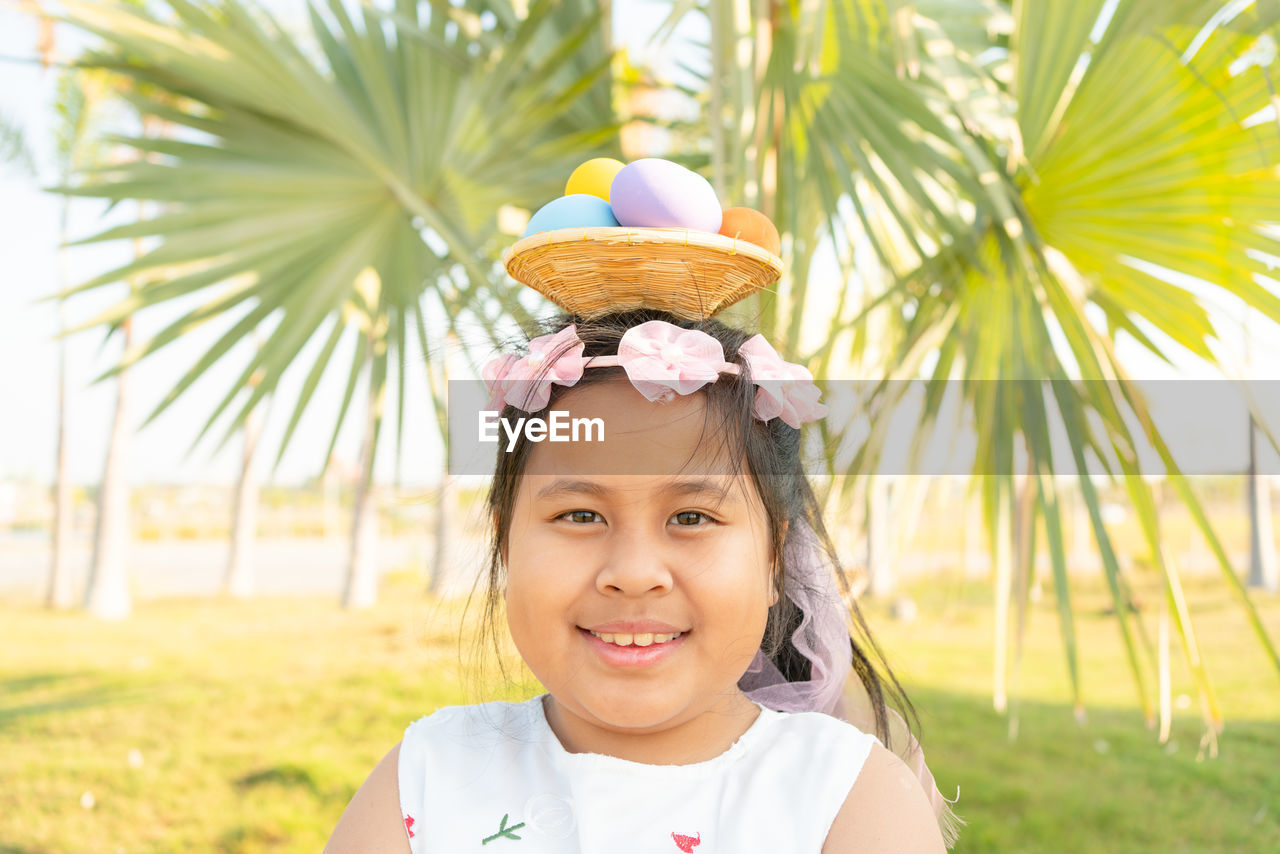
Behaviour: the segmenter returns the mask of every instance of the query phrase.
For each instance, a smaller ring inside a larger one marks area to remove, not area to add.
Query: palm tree
[[[1250,534],[1250,558],[1247,587],[1273,593],[1280,593],[1280,572],[1272,522],[1272,478],[1258,471],[1258,426],[1256,416],[1251,412],[1248,424],[1248,441],[1249,467],[1246,484]],[[1254,364],[1251,318],[1246,315],[1242,328],[1245,349],[1244,362],[1247,367]]]
[[[233,493],[233,504],[228,559],[222,585],[223,594],[238,598],[249,598],[255,593],[256,579],[251,548],[256,535],[259,502],[258,483],[255,470],[255,456],[266,402],[250,413],[242,430],[243,443],[240,472]],[[251,377],[249,387],[256,385],[258,377]]]
[[[110,620],[126,619],[133,612],[127,561],[128,546],[131,536],[131,493],[127,466],[132,434],[131,426],[132,376],[128,366],[123,365],[109,373],[116,380],[116,405],[110,424],[102,478],[98,489],[96,518],[91,562],[84,595],[84,607],[97,618]],[[108,337],[119,332],[123,354],[128,355],[133,345],[133,313],[128,313],[108,324]],[[153,116],[142,115],[142,138],[159,137],[163,132],[163,120]],[[126,280],[128,287],[127,305],[143,285],[144,274],[135,273]],[[135,260],[143,256],[143,239],[135,235],[132,242]],[[144,204],[138,200],[138,219],[144,219]]]
[[[367,400],[358,479],[356,483],[347,574],[341,600],[344,608],[367,608],[375,604],[377,577],[375,558],[378,535],[378,510],[373,468],[383,413],[385,392],[385,375],[379,375],[379,352],[384,352],[387,344],[387,330],[377,309],[381,284],[370,270],[368,275],[359,280],[354,301],[358,306],[358,318],[363,330],[364,368],[367,385]]]
[[[50,572],[45,599],[47,608],[59,610],[70,608],[72,599],[69,575],[66,570],[66,556],[72,521],[72,492],[67,470],[66,422],[66,359],[65,344],[58,340],[57,403],[58,417],[53,495],[54,510],[52,527]],[[87,116],[84,93],[70,75],[59,76],[56,109],[60,117],[55,148],[59,174],[65,176],[86,140],[85,127]],[[24,172],[34,175],[38,168],[19,124],[0,114],[0,164],[14,163]],[[43,68],[47,69],[52,62],[53,34],[51,22],[41,16],[37,46]],[[65,243],[69,204],[64,201],[59,222],[59,243]],[[65,324],[61,302],[58,307],[59,335]],[[66,285],[60,258],[58,274],[60,288]]]
[[[1280,592],[1280,572],[1278,568],[1272,520],[1271,477],[1257,472],[1257,426],[1251,417],[1248,425],[1250,465],[1247,480],[1248,505],[1250,524],[1250,563],[1247,583],[1250,588],[1262,590],[1272,593]]]
[[[125,383],[121,378],[116,416],[112,422],[104,479],[100,489],[93,557],[85,599],[87,606],[100,617],[117,619],[128,615],[130,609],[122,551],[127,529],[127,488],[122,493],[119,469],[123,456]],[[59,116],[54,147],[58,179],[65,184],[75,170],[91,167],[103,161],[106,149],[93,129],[108,83],[101,73],[76,74],[64,71],[58,78],[55,109]],[[60,296],[58,302],[57,428],[50,574],[46,590],[46,606],[60,611],[71,606],[72,595],[66,563],[73,520],[72,490],[68,471],[65,306]],[[53,19],[33,0],[22,0],[23,7],[38,18],[37,51],[46,70],[54,63],[56,36]],[[33,172],[34,162],[17,130],[0,119],[0,161],[12,157],[23,160]],[[63,197],[59,221],[59,247],[67,245],[71,198]],[[58,291],[67,286],[65,248],[59,248]],[[129,331],[128,321],[122,326],[127,346]]]
[[[355,17],[341,3],[309,10],[313,43],[297,45],[265,11],[231,0],[206,6],[170,3],[171,20],[125,3],[70,0],[65,20],[102,37],[104,47],[83,57],[83,65],[112,69],[177,97],[173,104],[138,90],[127,96],[136,109],[180,128],[174,139],[121,138],[144,155],[133,163],[89,173],[66,193],[161,202],[168,208],[151,219],[98,234],[93,241],[152,236],[162,243],[134,262],[96,277],[72,292],[91,290],[146,272],[150,283],[87,325],[112,324],[151,306],[198,295],[202,303],[125,355],[117,371],[153,354],[195,327],[211,321],[226,330],[150,413],[148,422],[167,409],[218,361],[244,364],[240,377],[217,398],[199,435],[224,444],[292,367],[305,375],[275,460],[278,464],[325,373],[340,369],[347,385],[324,460],[330,458],[361,375],[369,378],[361,496],[367,496],[382,418],[376,406],[392,371],[402,391],[412,370],[409,347],[416,343],[428,363],[435,357],[427,326],[479,326],[492,335],[500,318],[531,319],[496,262],[508,238],[497,230],[495,213],[503,203],[530,209],[561,193],[563,176],[588,157],[617,154],[609,81],[610,56],[600,43],[600,9],[581,0],[521,3],[429,4],[400,0],[387,12],[364,6]],[[360,282],[378,282],[364,311],[352,310]],[[347,590],[360,590],[358,542],[354,541]],[[355,339],[354,354],[345,368],[333,358],[343,341]],[[257,353],[241,346],[260,326],[269,332]],[[299,354],[312,339],[323,343],[310,364],[300,364]],[[403,445],[403,393],[395,416],[397,453]],[[357,533],[364,499],[357,500]]]
[[[878,376],[861,397],[868,438],[821,424],[829,473],[846,474],[831,499],[846,501],[880,469],[889,417],[914,388],[923,390],[924,416],[912,453],[928,446],[947,398],[956,395],[979,442],[973,472],[996,565],[995,708],[1007,709],[1009,668],[1009,614],[1024,626],[1036,527],[1044,530],[1077,712],[1083,703],[1061,520],[1065,471],[1098,471],[1124,485],[1139,515],[1150,557],[1163,579],[1170,612],[1201,698],[1208,741],[1221,728],[1221,715],[1199,652],[1177,569],[1161,546],[1160,519],[1136,452],[1143,443],[1154,448],[1278,673],[1280,659],[1206,515],[1153,422],[1144,397],[1115,353],[1122,335],[1167,361],[1174,345],[1214,365],[1217,334],[1204,299],[1180,283],[1192,276],[1204,288],[1239,297],[1255,312],[1280,322],[1280,305],[1257,253],[1280,255],[1280,246],[1261,226],[1280,218],[1278,126],[1244,122],[1270,104],[1275,14],[1215,0],[1050,0],[929,5],[929,12],[890,0],[837,0],[824,4],[674,2],[670,26],[695,7],[709,17],[711,37],[703,86],[695,92],[707,110],[707,155],[686,158],[690,165],[707,168],[723,199],[761,209],[780,226],[789,274],[776,290],[732,310],[758,317],[765,333],[824,376]],[[1080,486],[1141,705],[1154,724],[1148,678],[1155,661],[1140,657],[1128,590],[1092,477],[1080,477]],[[839,288],[822,287],[808,275],[819,246],[832,247],[842,268]],[[1067,459],[1056,457],[1048,439],[1052,423],[1066,424]]]
[[[65,183],[74,171],[102,161],[106,153],[93,128],[106,83],[100,75],[80,75],[64,72],[58,77],[55,107],[59,118],[54,149],[59,180]],[[66,562],[73,519],[72,491],[68,469],[67,424],[69,420],[66,380],[65,312],[63,302],[58,300],[58,355],[57,408],[58,412],[51,566],[46,595],[46,606],[59,610],[69,608],[73,602]],[[59,245],[64,246],[69,240],[68,226],[71,198],[63,198],[59,220]],[[58,289],[62,290],[68,283],[65,268],[66,249],[59,249]]]
[[[428,594],[439,595],[444,588],[444,581],[454,568],[454,542],[452,531],[458,523],[459,498],[457,485],[450,473],[448,462],[450,451],[449,437],[447,433],[443,437],[443,458],[446,462],[442,467],[440,484],[435,501],[436,511],[434,526],[433,550],[426,588]],[[438,407],[443,397],[439,390],[447,389],[450,381],[450,356],[460,350],[458,337],[451,333],[446,336],[444,351],[427,378]],[[444,417],[443,411],[437,417]]]
[[[116,404],[109,428],[107,450],[97,497],[97,510],[91,561],[83,602],[84,608],[99,619],[114,620],[126,619],[133,612],[126,559],[130,528],[130,493],[126,468],[130,434],[128,423],[131,386],[129,371],[121,371],[116,378]],[[123,347],[127,351],[132,341],[132,317],[125,317],[115,328],[120,334]]]

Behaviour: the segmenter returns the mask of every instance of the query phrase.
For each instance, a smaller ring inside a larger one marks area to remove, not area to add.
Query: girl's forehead
[[[631,476],[631,488],[649,489],[665,480],[697,478],[734,482],[748,475],[746,463],[726,438],[719,414],[708,412],[704,392],[673,396],[669,401],[650,402],[625,378],[619,377],[568,390],[546,412],[547,434],[532,444],[523,474],[529,477],[586,477]]]

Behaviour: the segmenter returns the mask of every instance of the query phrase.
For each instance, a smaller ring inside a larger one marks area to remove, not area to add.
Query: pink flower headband
[[[706,333],[655,319],[630,328],[620,340],[617,355],[584,357],[585,344],[578,338],[575,325],[570,325],[559,332],[532,339],[527,357],[504,354],[489,361],[481,371],[491,395],[489,410],[500,410],[504,403],[531,413],[548,406],[551,384],[574,386],[587,367],[623,367],[635,388],[651,402],[668,402],[676,394],[687,395],[718,379],[720,373],[740,374],[740,365],[725,361],[722,343]],[[784,361],[759,333],[742,344],[738,351],[747,364],[757,389],[753,410],[755,417],[766,422],[777,416],[794,428],[827,415],[827,407],[818,401],[821,393],[807,368]]]

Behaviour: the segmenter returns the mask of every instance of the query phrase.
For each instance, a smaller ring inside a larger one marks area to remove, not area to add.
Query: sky
[[[51,145],[55,74],[32,61],[37,34],[34,22],[8,5],[0,7],[0,114],[22,126],[34,151],[39,175],[25,175],[13,167],[0,166],[0,418],[0,479],[50,481],[54,468],[56,423],[57,307],[45,297],[127,260],[133,248],[127,242],[76,247],[59,255],[57,248],[61,198],[40,189],[53,183]],[[192,389],[192,399],[184,400],[133,436],[128,469],[134,484],[189,482],[227,484],[237,477],[241,451],[235,439],[216,454],[210,442],[191,450],[209,407],[209,397],[228,388],[240,368],[227,363]],[[93,381],[119,358],[120,346],[96,329],[70,336],[67,352],[69,386],[68,443],[72,481],[88,485],[99,480],[116,396],[114,383]],[[345,378],[334,374],[322,382],[311,408],[273,477],[276,483],[297,483],[319,472]],[[144,360],[133,370],[129,423],[136,427],[220,330],[200,330],[166,349],[164,357]],[[423,387],[411,383],[406,399],[406,439],[399,473],[406,484],[430,483],[440,476],[440,449]],[[670,8],[669,2],[625,0],[615,3],[615,38],[635,55],[645,55],[647,42]],[[132,206],[109,212],[93,201],[76,201],[71,207],[69,234],[80,239],[137,216]],[[1122,342],[1120,355],[1136,376],[1148,378],[1210,378],[1217,374],[1188,358],[1170,369]],[[122,284],[75,298],[68,307],[69,324],[84,323],[121,297]],[[269,412],[258,467],[268,468],[290,413],[282,406]],[[267,0],[266,4],[287,27],[301,30],[303,0]],[[349,417],[337,448],[339,457],[351,462],[358,454],[362,419]],[[152,311],[136,318],[135,334],[143,339],[177,315],[175,311]],[[387,432],[377,468],[377,479],[388,483],[395,474],[396,458]],[[705,39],[705,18],[689,14],[677,34],[682,39]],[[87,40],[64,27],[59,30],[59,51],[69,56]],[[1239,326],[1239,308],[1222,302],[1215,318],[1224,327]],[[688,51],[687,42],[677,41],[675,51],[655,57],[660,67],[675,76],[675,52]],[[289,373],[277,397],[293,400],[302,377]],[[1274,343],[1258,362],[1280,365],[1280,351]]]

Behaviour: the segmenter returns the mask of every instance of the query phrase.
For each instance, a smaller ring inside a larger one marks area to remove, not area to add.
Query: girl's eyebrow
[[[591,481],[560,478],[539,490],[536,496],[537,500],[576,494],[584,494],[606,499],[615,491],[604,485]],[[691,479],[671,482],[662,488],[661,493],[677,495],[710,494],[719,502],[739,503],[739,497],[726,488],[708,479]]]

